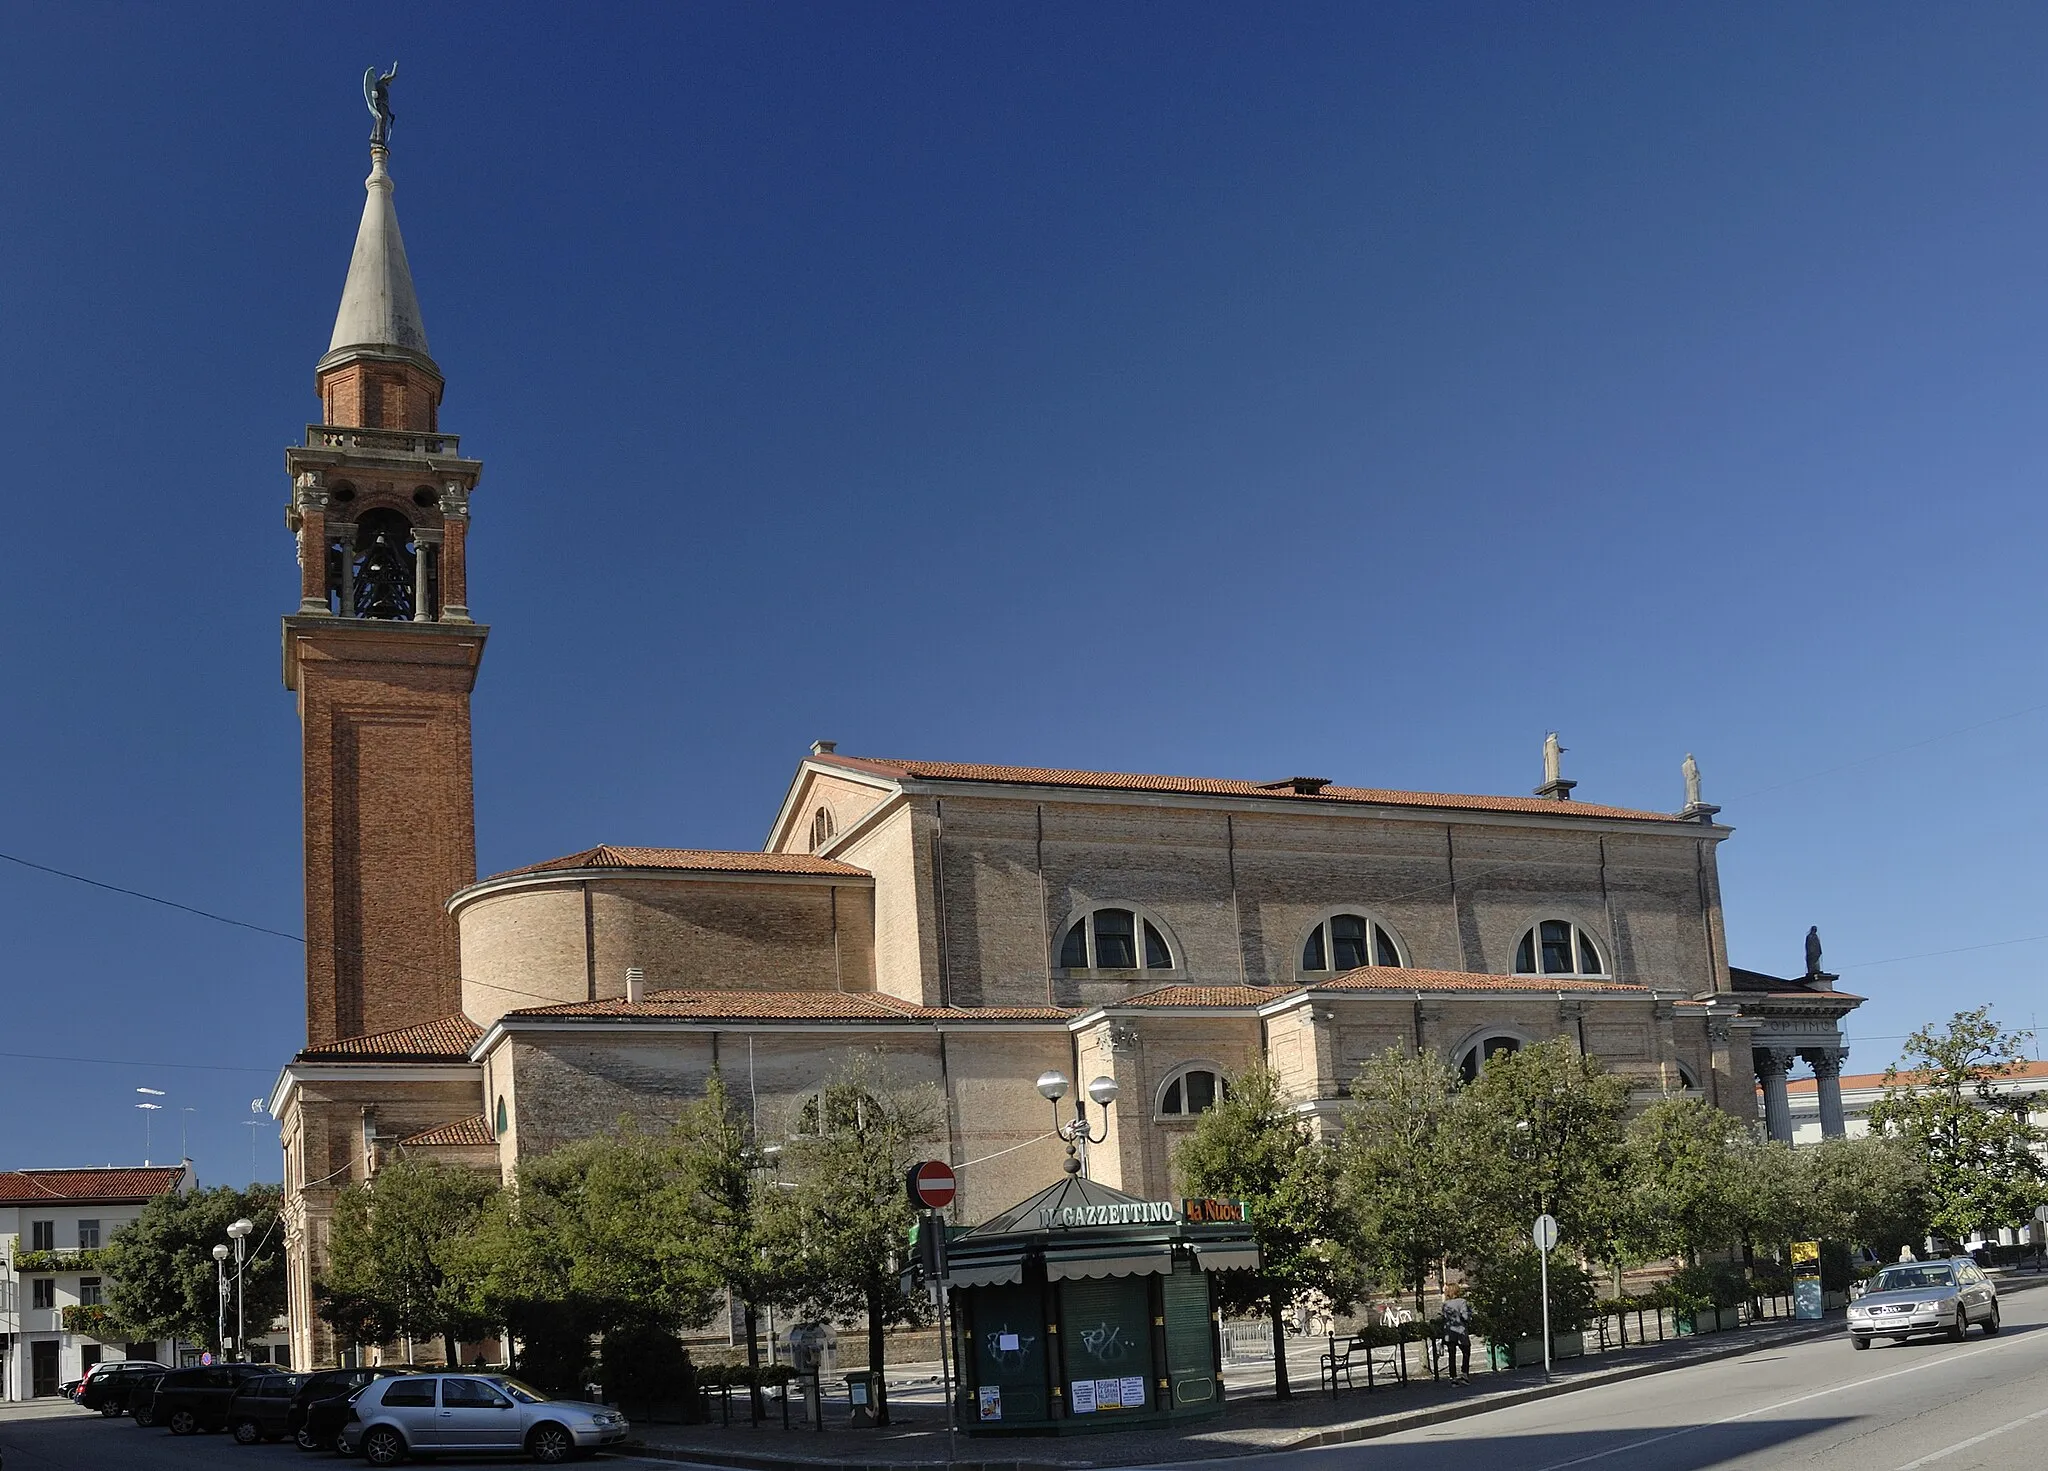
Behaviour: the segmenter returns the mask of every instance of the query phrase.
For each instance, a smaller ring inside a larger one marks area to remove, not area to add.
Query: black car
[[[147,1428],[155,1425],[154,1412],[154,1399],[156,1386],[169,1369],[149,1369],[135,1376],[126,1391],[127,1412],[138,1426]]]
[[[216,1432],[225,1426],[229,1404],[243,1381],[273,1373],[268,1365],[229,1363],[168,1371],[156,1384],[151,1409],[153,1422],[167,1427],[174,1435],[189,1435],[203,1430]]]
[[[337,1432],[347,1418],[347,1398],[376,1379],[411,1372],[405,1368],[395,1366],[324,1370],[307,1375],[300,1384],[287,1412],[285,1431],[302,1450],[332,1449]]]
[[[75,1398],[80,1405],[110,1418],[127,1412],[131,1391],[141,1382],[167,1372],[167,1366],[151,1361],[119,1361],[102,1366],[83,1383]]]
[[[260,1440],[275,1441],[285,1437],[289,1413],[303,1376],[286,1373],[272,1373],[243,1381],[237,1388],[228,1406],[226,1424],[238,1444],[253,1444]]]

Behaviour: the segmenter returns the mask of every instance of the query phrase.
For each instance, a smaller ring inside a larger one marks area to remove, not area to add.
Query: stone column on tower
[[[1841,1071],[1849,1049],[1844,1046],[1805,1049],[1802,1054],[1813,1068],[1816,1080],[1818,1106],[1821,1132],[1823,1139],[1835,1139],[1847,1137],[1841,1090]]]
[[[1793,1135],[1787,1081],[1787,1075],[1796,1055],[1792,1049],[1779,1047],[1757,1047],[1753,1051],[1756,1073],[1762,1084],[1765,1104],[1766,1128],[1769,1137],[1775,1141],[1791,1143]]]

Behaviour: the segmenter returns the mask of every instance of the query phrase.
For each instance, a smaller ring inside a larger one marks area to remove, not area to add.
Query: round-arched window
[[[811,827],[811,852],[818,853],[835,834],[835,827],[831,812],[828,808],[820,806],[814,814]]]
[[[1609,973],[1602,951],[1590,932],[1572,922],[1554,919],[1541,921],[1522,936],[1515,953],[1514,972],[1521,975],[1550,975],[1604,977]]]
[[[1350,912],[1330,916],[1315,925],[1304,941],[1300,958],[1300,968],[1303,973],[1344,972],[1367,966],[1401,967],[1403,963],[1399,944],[1387,927],[1367,917]]]
[[[1459,1069],[1465,1082],[1473,1082],[1483,1067],[1494,1058],[1519,1052],[1524,1044],[1520,1037],[1505,1032],[1483,1036],[1464,1051],[1459,1060]]]
[[[1161,928],[1150,919],[1124,908],[1101,908],[1077,918],[1063,936],[1059,952],[1059,967],[1068,970],[1100,970],[1173,969],[1174,954]]]
[[[1170,1074],[1160,1090],[1157,1113],[1163,1117],[1194,1117],[1206,1112],[1228,1096],[1226,1080],[1220,1070],[1207,1063],[1185,1064]]]

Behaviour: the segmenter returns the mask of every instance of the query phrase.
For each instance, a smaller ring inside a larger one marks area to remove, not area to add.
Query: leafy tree
[[[330,1230],[328,1273],[322,1286],[354,1332],[386,1326],[407,1340],[440,1336],[448,1365],[459,1363],[458,1341],[490,1332],[492,1321],[473,1312],[459,1284],[449,1280],[456,1245],[476,1228],[499,1189],[495,1180],[476,1171],[401,1155],[384,1164],[368,1183],[349,1187],[337,1196]]]
[[[1517,1341],[1541,1336],[1543,1323],[1543,1264],[1532,1242],[1506,1248],[1479,1265],[1471,1290],[1475,1326],[1490,1341],[1511,1346]],[[1553,1251],[1548,1270],[1550,1325],[1553,1332],[1567,1333],[1582,1330],[1591,1318],[1596,1303],[1592,1276],[1567,1255]]]
[[[2008,1032],[1991,1020],[1988,1006],[1955,1014],[1944,1029],[1921,1028],[1907,1040],[1908,1069],[1891,1066],[1885,1073],[1886,1093],[1870,1111],[1871,1130],[1898,1138],[1925,1162],[1929,1225],[1952,1240],[1962,1240],[1972,1229],[2010,1224],[2026,1219],[2044,1198],[2044,1170],[2033,1150],[2043,1134],[2030,1123],[2028,1097],[1998,1092],[2000,1082],[2021,1075],[2027,1062],[2021,1036]]]
[[[243,1316],[250,1333],[266,1332],[286,1306],[282,1232],[277,1222],[281,1188],[254,1184],[246,1190],[222,1187],[161,1195],[147,1204],[137,1219],[116,1233],[102,1252],[101,1265],[112,1280],[110,1307],[114,1318],[144,1337],[184,1339],[220,1348],[217,1267],[211,1253],[214,1245],[230,1243],[226,1227],[240,1217],[253,1222],[241,1279]],[[230,1260],[226,1320],[234,1322],[234,1267]]]
[[[1853,1139],[1832,1139],[1800,1151],[1805,1176],[1804,1195],[1812,1204],[1814,1220],[1813,1238],[1869,1247],[1882,1259],[1893,1259],[1903,1245],[1922,1240],[1929,1230],[1926,1162],[1899,1138],[1875,1134]]]
[[[876,1376],[875,1412],[878,1423],[889,1423],[883,1379],[886,1328],[923,1322],[929,1306],[923,1296],[904,1292],[898,1276],[913,1217],[902,1181],[929,1141],[940,1136],[943,1115],[928,1091],[891,1088],[874,1060],[858,1057],[803,1105],[780,1157],[788,1187],[764,1193],[760,1220],[778,1297],[798,1311],[845,1323],[864,1316],[868,1332],[868,1367]]]
[[[1308,1124],[1294,1113],[1274,1074],[1261,1066],[1231,1079],[1225,1095],[1207,1112],[1173,1156],[1175,1170],[1187,1194],[1243,1200],[1264,1261],[1260,1272],[1229,1272],[1216,1279],[1220,1304],[1231,1311],[1266,1311],[1274,1329],[1277,1398],[1291,1397],[1286,1367],[1284,1324],[1287,1308],[1309,1293],[1320,1293],[1342,1310],[1357,1292],[1356,1266],[1343,1242],[1352,1234],[1339,1194],[1337,1151],[1313,1137]]]
[[[1380,1282],[1403,1284],[1415,1292],[1419,1311],[1424,1282],[1433,1263],[1465,1247],[1471,1215],[1466,1173],[1460,1168],[1453,1140],[1460,1078],[1456,1071],[1434,1050],[1413,1052],[1395,1046],[1368,1061],[1353,1087],[1336,1150],[1342,1189],[1342,1209],[1353,1225],[1355,1254]]]
[[[1459,1145],[1461,1166],[1474,1191],[1476,1237],[1482,1255],[1525,1239],[1536,1216],[1548,1212],[1558,1220],[1561,1239],[1588,1251],[1610,1250],[1622,1231],[1619,1216],[1623,1200],[1623,1123],[1629,1100],[1628,1085],[1561,1037],[1493,1058],[1459,1093],[1454,1135]]]
[[[1625,1188],[1631,1207],[1627,1231],[1628,1242],[1640,1255],[1679,1256],[1696,1265],[1702,1251],[1724,1248],[1739,1240],[1749,1222],[1741,1158],[1753,1131],[1725,1110],[1701,1100],[1673,1098],[1652,1103],[1628,1126],[1623,1147]]]
[[[763,1229],[764,1160],[755,1142],[751,1121],[730,1094],[720,1073],[712,1072],[704,1098],[685,1111],[675,1128],[679,1160],[691,1197],[696,1239],[707,1274],[741,1305],[750,1370],[750,1391],[757,1418],[760,1412],[758,1308],[776,1297],[783,1286],[777,1260],[771,1255]]]

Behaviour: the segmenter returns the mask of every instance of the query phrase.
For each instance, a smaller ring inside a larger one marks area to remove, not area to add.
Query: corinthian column
[[[1793,1135],[1787,1087],[1787,1075],[1796,1055],[1790,1048],[1754,1048],[1752,1056],[1765,1096],[1765,1113],[1767,1133],[1772,1140],[1790,1143]]]
[[[1803,1053],[1815,1072],[1821,1131],[1824,1140],[1847,1137],[1841,1092],[1840,1076],[1848,1051],[1848,1047],[1811,1049]]]

